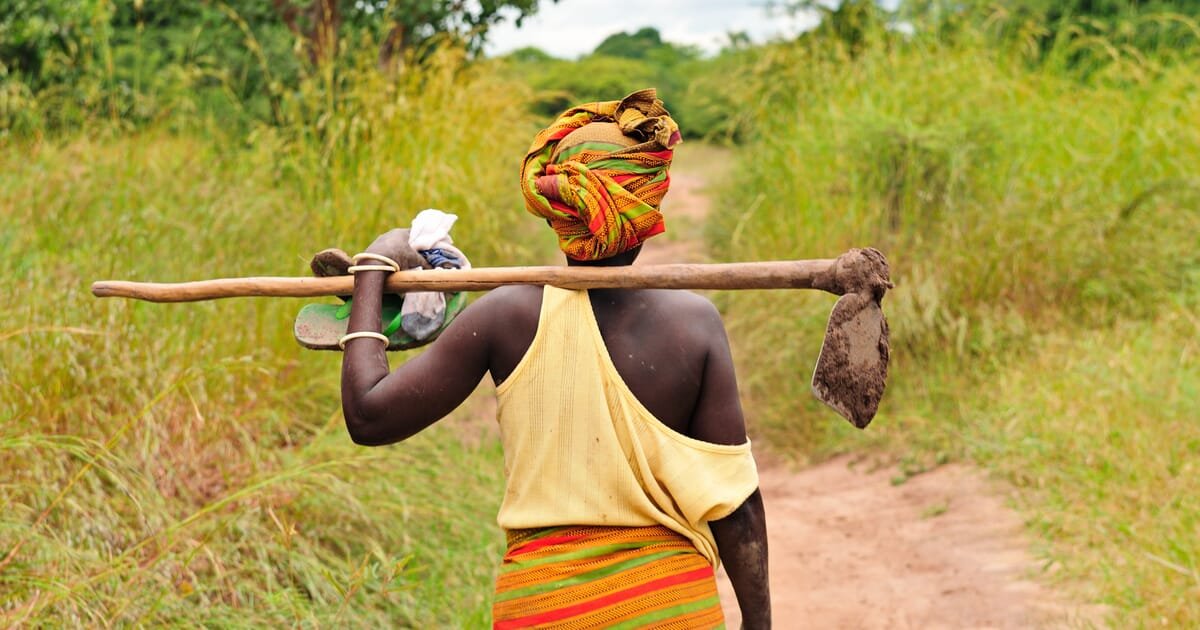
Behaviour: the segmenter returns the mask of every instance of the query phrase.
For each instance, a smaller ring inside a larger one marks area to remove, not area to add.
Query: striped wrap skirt
[[[662,526],[634,527],[604,527],[589,526],[509,531],[508,548],[499,572],[493,608],[493,627],[498,630],[521,628],[645,628],[668,629],[724,628],[724,619],[716,587],[713,568],[687,538]]]

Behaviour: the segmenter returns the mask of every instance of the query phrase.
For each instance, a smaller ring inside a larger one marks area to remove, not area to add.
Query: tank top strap
[[[590,301],[586,290],[570,290],[546,285],[543,290],[542,307],[539,318],[539,327],[546,323],[547,314],[564,314],[568,311],[580,311],[584,304],[590,309]]]
[[[545,285],[543,295],[543,305],[539,317],[539,335],[545,330],[543,342],[556,345],[565,344],[582,350],[586,348],[589,355],[594,355],[598,352],[605,352],[604,346],[595,347],[595,341],[602,338],[592,308],[587,290],[569,290]],[[601,356],[595,355],[597,366],[602,367],[605,362]],[[567,358],[572,362],[582,360],[581,356],[575,355]],[[554,347],[546,347],[538,351],[554,351]]]
[[[539,381],[550,375],[574,374],[577,378],[584,371],[597,376],[604,371],[604,357],[598,355],[595,341],[599,336],[587,292],[557,288],[548,285],[544,289],[537,328],[534,338],[524,355],[506,379],[497,388],[498,395],[505,395],[516,383],[531,379]]]

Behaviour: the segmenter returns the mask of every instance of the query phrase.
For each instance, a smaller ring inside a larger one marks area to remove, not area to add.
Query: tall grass
[[[1053,59],[1041,63],[968,32],[948,41],[922,36],[864,49],[852,59],[806,44],[776,47],[760,56],[759,119],[755,140],[741,151],[737,173],[710,228],[713,246],[726,259],[826,257],[852,246],[875,245],[889,255],[897,287],[884,302],[892,325],[893,375],[878,418],[865,435],[845,427],[812,401],[805,384],[831,300],[815,295],[726,295],[732,338],[738,341],[749,408],[761,436],[804,459],[848,448],[883,447],[899,454],[911,474],[954,455],[978,458],[1020,485],[1030,518],[1049,540],[1048,559],[1096,586],[1095,596],[1115,605],[1122,626],[1166,623],[1182,628],[1200,623],[1198,530],[1200,479],[1185,463],[1200,454],[1196,309],[1200,288],[1200,127],[1199,75],[1194,63],[1113,63],[1084,82]]]
[[[503,542],[494,522],[501,481],[501,453],[493,439],[465,440],[461,431],[435,429],[399,447],[366,449],[352,445],[342,428],[337,388],[339,355],[302,351],[290,337],[291,319],[302,303],[294,300],[247,300],[168,306],[92,298],[87,284],[102,277],[168,281],[251,274],[302,275],[310,254],[330,245],[360,250],[377,234],[432,206],[460,214],[455,236],[481,266],[541,260],[540,245],[529,245],[516,185],[516,157],[526,147],[533,123],[526,117],[527,92],[446,51],[395,79],[351,69],[336,83],[314,84],[281,100],[292,122],[239,134],[214,121],[176,121],[127,134],[102,131],[50,141],[10,141],[0,156],[0,288],[0,479],[0,625],[97,625],[408,626],[480,625],[489,617],[487,593]],[[461,426],[479,413],[473,403],[446,422]]]

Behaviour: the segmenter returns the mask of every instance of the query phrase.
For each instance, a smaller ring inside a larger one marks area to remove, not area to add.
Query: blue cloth
[[[461,261],[456,257],[445,252],[441,249],[430,249],[418,251],[425,258],[427,262],[434,267],[442,267],[446,265],[456,268],[461,268]]]

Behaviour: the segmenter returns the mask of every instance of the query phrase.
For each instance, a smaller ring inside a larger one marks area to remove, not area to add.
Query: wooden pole
[[[812,289],[815,279],[832,271],[835,259],[710,264],[676,264],[617,267],[552,266],[479,268],[464,270],[404,271],[389,275],[386,290],[393,293],[416,291],[484,291],[507,285],[549,285],[566,289],[639,288],[733,290],[756,289]],[[118,281],[99,281],[92,284],[92,293],[98,297],[123,297],[155,302],[189,302],[234,297],[307,297],[349,295],[353,290],[353,276],[325,277],[262,277],[230,278],[177,283],[153,283]]]

